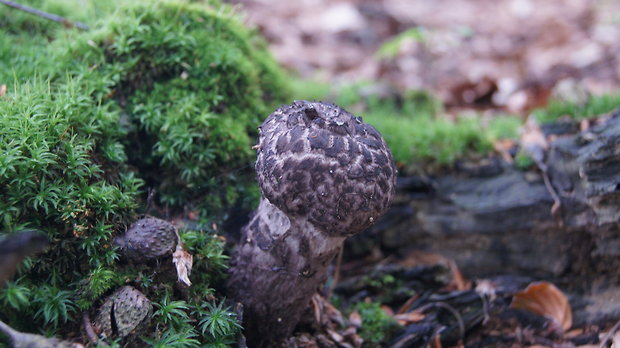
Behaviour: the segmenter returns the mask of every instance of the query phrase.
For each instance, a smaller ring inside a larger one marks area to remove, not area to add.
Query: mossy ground
[[[6,95],[0,96],[0,226],[7,233],[28,227],[45,231],[53,243],[45,254],[28,260],[16,278],[0,291],[0,318],[21,330],[43,332],[67,337],[79,333],[80,312],[95,308],[102,298],[120,285],[131,284],[146,294],[156,305],[155,319],[150,336],[145,338],[150,344],[169,346],[225,346],[239,329],[225,305],[214,299],[214,281],[221,277],[226,266],[222,240],[214,230],[226,216],[227,209],[233,205],[252,205],[259,197],[251,169],[254,155],[251,149],[259,122],[278,104],[288,100],[285,78],[259,38],[242,26],[231,9],[215,2],[110,2],[36,1],[28,1],[28,5],[87,23],[92,29],[81,32],[19,11],[4,8],[0,18],[0,85],[7,85]],[[196,230],[181,230],[181,236],[195,260],[190,290],[180,294],[170,260],[152,265],[131,265],[122,260],[110,240],[145,210],[148,191],[155,192],[154,209],[165,217],[190,215],[197,219]]]
[[[335,88],[318,82],[296,80],[293,87],[297,99],[311,99],[332,101],[354,113],[363,116],[364,120],[377,128],[385,138],[399,167],[405,171],[421,169],[429,171],[452,166],[457,160],[482,158],[493,152],[495,143],[499,140],[517,140],[525,117],[511,114],[493,115],[489,117],[472,113],[459,115],[451,119],[445,115],[440,102],[426,91],[407,91],[386,97],[367,92],[372,83],[359,83]],[[583,105],[554,99],[546,108],[534,110],[531,114],[541,123],[553,122],[562,117],[580,119],[592,117],[610,112],[620,106],[620,94],[592,96]],[[515,159],[520,168],[532,162],[521,154]]]

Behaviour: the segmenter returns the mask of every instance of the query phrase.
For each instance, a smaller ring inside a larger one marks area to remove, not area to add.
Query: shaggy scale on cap
[[[265,197],[289,217],[305,218],[328,234],[346,236],[355,234],[371,226],[390,204],[395,192],[395,171],[391,154],[385,142],[377,130],[345,110],[333,104],[318,102],[297,101],[291,105],[283,106],[270,115],[260,128],[260,141],[256,167],[259,183]]]

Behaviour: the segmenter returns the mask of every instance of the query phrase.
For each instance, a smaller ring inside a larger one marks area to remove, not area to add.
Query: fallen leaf
[[[439,334],[436,334],[433,339],[430,345],[431,345],[432,348],[442,348],[442,346],[441,339]]]
[[[349,323],[353,326],[359,328],[363,327],[362,326],[362,318],[358,311],[353,311],[349,316]]]
[[[5,95],[7,88],[8,87],[4,84],[3,84],[1,85],[0,86],[0,97]]]
[[[448,263],[448,267],[450,268],[452,274],[452,278],[451,285],[455,286],[457,290],[461,291],[470,290],[471,288],[471,283],[467,281],[460,271],[455,261],[451,259]]]
[[[513,163],[514,161],[511,152],[512,150],[515,146],[515,141],[511,139],[498,139],[500,140],[496,140],[493,144],[494,150],[498,153],[499,153],[503,160],[507,162],[508,163]]]
[[[415,302],[419,297],[420,296],[416,293],[405,302],[400,308],[397,313],[397,314],[401,314],[407,312],[412,307]]]
[[[524,291],[519,292],[513,296],[511,308],[523,309],[547,317],[559,328],[566,332],[572,325],[572,313],[570,305],[566,296],[554,285],[548,282],[539,282],[530,284]]]
[[[394,319],[402,326],[406,326],[412,323],[418,322],[424,319],[425,315],[421,313],[417,312],[409,312],[405,313],[394,315]]]
[[[394,316],[394,312],[393,311],[389,306],[383,305],[382,304],[381,309],[389,316]]]
[[[316,323],[321,323],[322,309],[321,311],[320,300],[320,294],[316,294],[312,297],[311,301],[314,314]]]
[[[181,283],[182,282],[188,286],[191,286],[191,282],[189,278],[193,264],[193,256],[188,252],[183,249],[183,245],[180,243],[178,243],[175,251],[173,254],[173,262],[176,268],[178,279]]]

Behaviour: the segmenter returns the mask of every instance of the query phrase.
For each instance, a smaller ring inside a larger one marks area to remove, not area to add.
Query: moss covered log
[[[251,168],[255,156],[251,150],[260,120],[274,105],[288,99],[284,76],[266,50],[263,41],[241,25],[232,9],[215,2],[117,2],[30,1],[28,5],[87,23],[92,29],[83,33],[6,7],[0,14],[0,86],[7,86],[0,98],[0,232],[5,235],[24,228],[42,229],[52,241],[46,253],[28,260],[17,276],[0,291],[0,319],[17,329],[70,337],[82,343],[80,324],[82,311],[93,314],[104,298],[125,284],[140,290],[154,305],[154,320],[143,334],[145,342],[168,346],[203,346],[207,344],[227,344],[239,327],[224,304],[214,298],[214,281],[226,267],[222,240],[215,235],[212,225],[225,219],[228,208],[235,204],[253,205],[259,199]],[[155,190],[155,212],[168,212],[164,218],[184,217],[187,212],[198,222],[196,229],[179,231],[186,247],[194,256],[193,285],[187,291],[176,285],[176,278],[170,257],[150,264],[134,264],[122,259],[111,241],[144,211],[149,190]],[[123,339],[111,337],[108,343],[122,343]]]

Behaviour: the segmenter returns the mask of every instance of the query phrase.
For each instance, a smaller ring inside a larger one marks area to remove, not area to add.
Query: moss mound
[[[251,149],[260,120],[277,104],[289,99],[283,75],[266,50],[263,41],[241,25],[229,8],[213,2],[89,2],[77,5],[68,0],[48,1],[28,1],[28,5],[88,23],[92,29],[83,33],[6,7],[0,16],[0,84],[7,87],[0,100],[0,229],[11,232],[27,227],[44,230],[53,242],[48,252],[29,261],[14,280],[0,291],[0,319],[19,329],[66,336],[79,332],[79,312],[95,308],[105,296],[122,284],[134,285],[155,303],[155,318],[148,342],[155,345],[177,343],[185,346],[224,343],[238,330],[235,322],[212,322],[211,315],[231,319],[224,305],[202,305],[213,298],[213,281],[225,267],[222,242],[210,228],[180,231],[187,248],[194,255],[193,286],[179,293],[169,259],[154,266],[126,264],[110,241],[144,210],[147,191],[154,189],[157,210],[174,214],[191,211],[205,227],[225,219],[227,207],[240,202],[253,203],[258,195],[251,168],[254,157]],[[211,325],[224,325],[223,329],[211,330]]]

